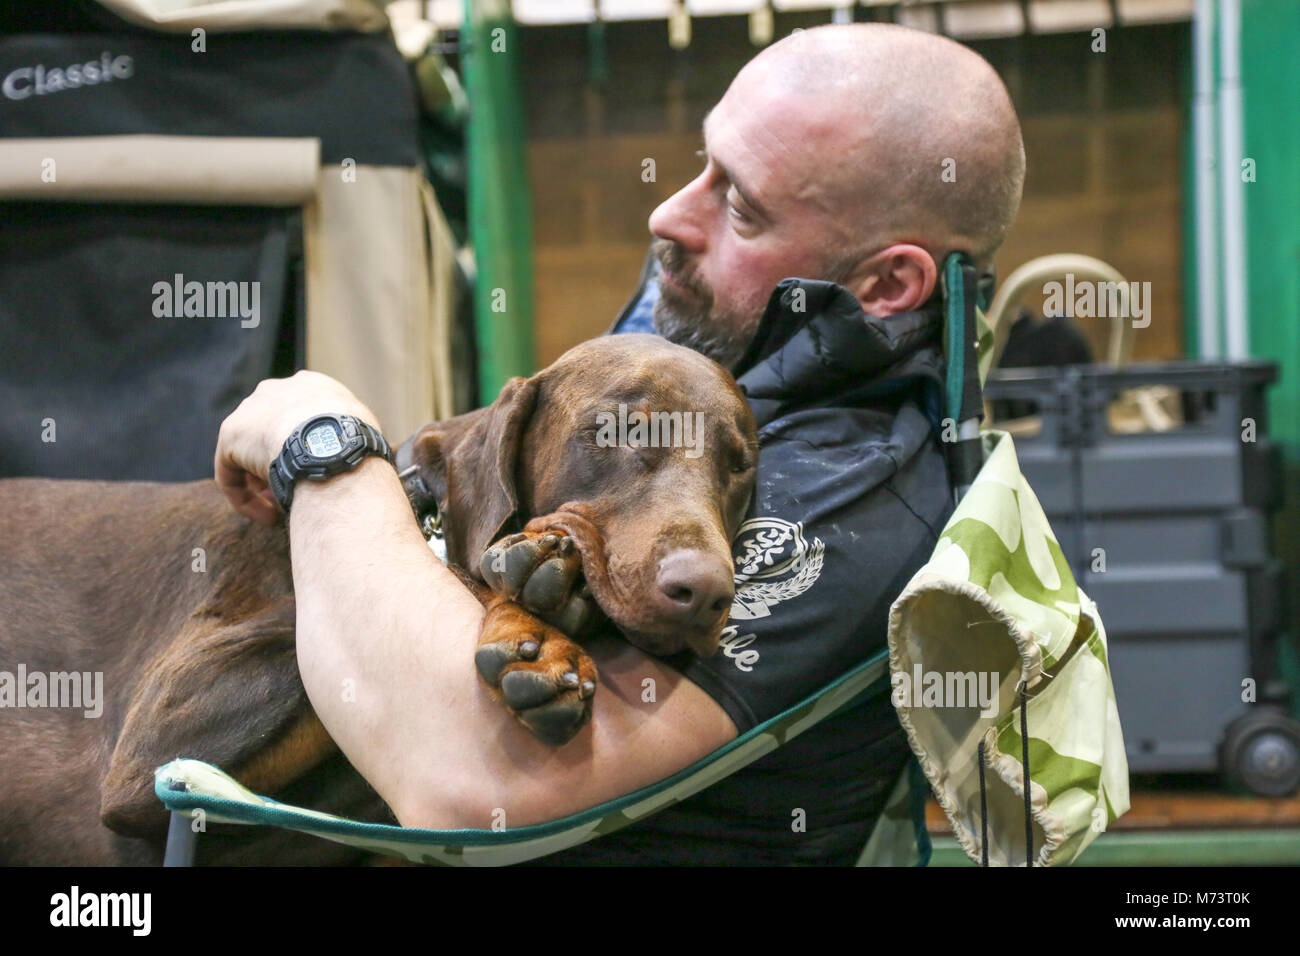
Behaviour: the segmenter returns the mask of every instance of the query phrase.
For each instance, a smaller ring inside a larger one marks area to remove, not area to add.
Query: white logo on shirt
[[[753,664],[759,660],[760,655],[757,649],[744,649],[756,639],[756,635],[751,633],[739,635],[737,625],[728,625],[723,629],[719,646],[724,655],[732,659],[739,670],[749,672],[753,670]]]
[[[742,525],[734,541],[736,569],[736,592],[731,611],[730,619],[747,620],[770,616],[770,609],[779,603],[796,597],[808,590],[817,580],[823,567],[824,543],[815,536],[810,544],[804,536],[802,522],[794,523],[776,517],[763,517],[749,520]]]
[[[815,536],[810,544],[804,536],[802,523],[792,523],[779,518],[763,517],[744,522],[734,540],[736,571],[735,577],[736,591],[729,620],[751,620],[769,616],[774,605],[801,595],[817,581],[823,565],[824,543]],[[757,639],[754,633],[740,634],[738,625],[728,624],[722,632],[720,649],[741,671],[750,672],[760,658],[760,651],[749,646]]]

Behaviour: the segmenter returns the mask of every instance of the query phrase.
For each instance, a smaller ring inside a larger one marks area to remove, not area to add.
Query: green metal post
[[[508,0],[464,0],[462,43],[470,113],[468,126],[470,238],[476,261],[475,307],[479,357],[479,399],[484,405],[494,400],[507,378],[531,374],[535,369],[531,200],[526,161],[526,131],[521,104],[517,69],[518,35]]]
[[[1253,169],[1244,169],[1246,198],[1248,282],[1252,354],[1281,362],[1280,382],[1271,390],[1270,435],[1282,444],[1289,463],[1300,466],[1300,56],[1300,4],[1270,0],[1243,0],[1241,38],[1244,99],[1245,156],[1237,159],[1253,161]]]
[[[1284,501],[1274,529],[1277,552],[1287,567],[1290,640],[1279,644],[1280,669],[1292,690],[1292,709],[1300,716],[1300,562],[1300,56],[1300,3],[1271,0],[1243,0],[1241,8],[1242,81],[1244,93],[1244,158],[1254,163],[1243,175],[1254,174],[1245,186],[1249,311],[1251,318],[1250,341],[1252,356],[1276,360],[1280,365],[1279,381],[1270,391],[1270,436],[1281,446],[1284,458]]]

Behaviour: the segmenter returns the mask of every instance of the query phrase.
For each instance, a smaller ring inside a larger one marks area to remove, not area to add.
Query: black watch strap
[[[302,479],[321,481],[356,468],[367,456],[379,456],[394,465],[395,457],[383,435],[371,425],[351,415],[335,414],[321,414],[306,420],[298,426],[286,441],[279,456],[270,464],[268,483],[286,514],[290,511],[296,482]]]

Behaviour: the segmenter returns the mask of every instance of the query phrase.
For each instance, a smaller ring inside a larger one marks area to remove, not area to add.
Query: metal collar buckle
[[[415,517],[426,539],[441,532],[441,517],[437,510],[434,498],[420,477],[418,465],[413,464],[397,474]]]

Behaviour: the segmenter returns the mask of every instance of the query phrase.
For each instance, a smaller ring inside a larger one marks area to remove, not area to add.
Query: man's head
[[[731,369],[749,342],[776,283],[789,276],[836,281],[854,294],[868,314],[886,316],[920,307],[934,292],[939,265],[951,250],[967,251],[981,266],[989,261],[1016,217],[1024,175],[1024,156],[1018,120],[1004,86],[991,66],[971,50],[940,36],[884,24],[853,24],[800,31],[761,52],[742,69],[704,123],[703,172],[652,212],[649,224],[664,271],[655,312],[656,330],[674,342],[696,348]]]

